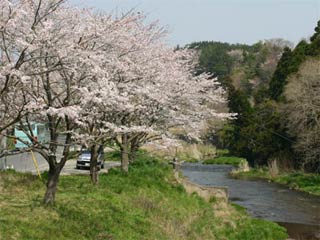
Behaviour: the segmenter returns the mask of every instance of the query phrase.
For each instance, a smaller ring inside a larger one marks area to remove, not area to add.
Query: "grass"
[[[217,149],[216,151],[217,157],[226,156],[230,156],[230,153],[228,149]]]
[[[246,161],[246,159],[232,156],[222,156],[212,159],[206,160],[202,163],[207,164],[226,164],[231,165],[238,166],[244,161]]]
[[[245,162],[247,162],[246,159],[233,156],[230,156],[229,150],[225,149],[217,149],[216,152],[216,157],[211,159],[204,160],[203,163],[204,164],[223,164],[232,165],[237,167],[241,164]]]
[[[107,161],[119,161],[121,156],[121,155],[120,151],[111,151],[109,152],[105,152],[104,155],[104,160]]]
[[[282,173],[276,176],[272,176],[267,169],[260,168],[258,169],[252,169],[248,172],[244,172],[232,174],[232,176],[236,178],[247,179],[263,179],[289,186],[290,188],[310,193],[311,194],[320,196],[320,174],[308,174],[300,172]]]
[[[243,209],[229,206],[230,214],[223,217],[216,214],[216,201],[208,203],[195,194],[187,195],[182,186],[175,182],[170,166],[142,153],[136,163],[131,166],[129,174],[124,174],[118,169],[111,169],[108,175],[104,174],[100,175],[100,183],[97,187],[92,185],[87,176],[62,176],[59,183],[58,191],[55,205],[50,207],[43,206],[41,202],[45,189],[44,183],[36,177],[31,175],[12,172],[0,172],[0,239],[75,239],[79,240],[86,239],[125,239],[160,239],[183,239],[268,240],[279,240],[286,239],[287,235],[283,228],[274,223],[250,218],[244,213]]]

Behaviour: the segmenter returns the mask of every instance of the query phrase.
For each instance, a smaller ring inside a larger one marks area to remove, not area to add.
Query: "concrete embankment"
[[[188,194],[196,193],[206,201],[208,202],[214,198],[220,200],[227,202],[228,202],[228,189],[225,187],[218,187],[204,186],[196,184],[191,182],[187,179],[179,177],[179,171],[175,171],[175,177],[178,182],[183,185],[183,186]]]

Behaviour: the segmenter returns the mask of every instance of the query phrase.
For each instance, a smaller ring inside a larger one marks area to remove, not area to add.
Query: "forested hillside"
[[[208,71],[219,77],[220,81],[227,91],[229,100],[228,106],[230,111],[238,114],[237,118],[230,121],[211,138],[218,147],[228,148],[232,154],[247,158],[252,165],[269,165],[273,162],[283,168],[301,168],[305,170],[319,172],[320,168],[319,158],[320,154],[319,148],[320,144],[320,100],[318,96],[320,92],[319,60],[320,54],[320,20],[310,41],[302,40],[294,48],[290,48],[290,43],[283,40],[273,40],[260,42],[251,46],[239,44],[233,44],[214,42],[203,42],[190,44],[190,48],[199,49],[200,59],[200,65],[197,72]]]
[[[220,81],[226,84],[229,80],[236,89],[241,89],[247,96],[252,95],[255,90],[261,86],[265,85],[269,82],[285,47],[292,45],[290,42],[280,39],[273,39],[271,40],[261,41],[252,45],[223,43],[219,42],[205,42],[193,43],[189,45],[190,48],[200,50],[200,64],[198,72],[209,72],[219,77]]]

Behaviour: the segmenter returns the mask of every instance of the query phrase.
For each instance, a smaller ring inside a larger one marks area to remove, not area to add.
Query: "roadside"
[[[47,162],[39,153],[35,152],[25,152],[23,153],[19,153],[15,155],[6,156],[0,159],[0,171],[7,169],[13,170],[20,173],[30,173],[33,175],[37,175],[37,167],[40,173],[50,170]],[[75,145],[70,153],[69,158],[70,158],[66,163],[60,175],[72,175],[76,174],[81,175],[89,175],[90,173],[89,169],[76,169],[76,160],[79,155],[80,148],[82,147]],[[118,157],[121,157],[115,149],[108,147],[104,147],[105,157],[105,161],[104,168],[100,170],[100,173],[107,173],[110,168],[119,167],[120,163]],[[58,152],[57,157],[61,157],[63,148],[58,148]],[[59,141],[63,142],[63,138]]]
[[[46,160],[39,154],[35,152],[33,153],[36,163],[34,162],[33,157],[31,152],[22,153],[10,156],[4,157],[0,159],[0,169],[11,169],[17,172],[24,173],[30,173],[36,176],[37,172],[36,165],[41,173],[49,170],[48,164]],[[76,159],[75,158],[67,160],[66,164],[61,173],[61,175],[71,175],[76,174],[85,175],[89,175],[89,170],[76,169]],[[105,158],[105,168],[100,171],[102,173],[107,173],[110,168],[119,167],[121,163],[116,159],[111,159]],[[107,157],[115,150],[107,147],[105,149],[105,153]],[[62,154],[62,148],[59,154],[58,157]],[[76,153],[73,157],[77,157]]]
[[[4,157],[0,159],[1,165],[1,169],[12,169],[18,172],[31,172],[36,171],[36,170],[32,155],[30,152],[24,152],[26,153],[22,153],[14,155]],[[35,152],[34,151],[34,155],[35,159],[40,171],[46,171],[48,168],[48,164],[44,158],[39,154]]]
[[[76,169],[76,159],[71,159],[67,161],[67,162],[61,173],[61,175],[65,175],[63,176],[70,175],[90,175],[90,170],[88,169]],[[99,171],[101,173],[108,173],[109,169],[117,167],[120,167],[120,162],[118,161],[108,161],[104,163],[104,168]],[[35,170],[31,173],[36,174]]]

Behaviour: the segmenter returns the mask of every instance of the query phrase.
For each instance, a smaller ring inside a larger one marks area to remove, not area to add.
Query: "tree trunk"
[[[146,135],[144,134],[139,134],[132,138],[129,144],[130,144],[130,150],[129,159],[130,163],[134,162],[136,160],[136,156],[140,146],[140,142],[141,138],[142,138]]]
[[[47,187],[46,192],[44,198],[44,204],[47,205],[54,204],[55,200],[55,196],[57,189],[57,185],[58,183],[61,170],[59,166],[51,166],[53,165],[49,166],[49,172],[48,176]]]
[[[134,145],[135,146],[131,146],[129,158],[129,162],[132,163],[135,161],[137,152],[138,151],[138,147]]]
[[[90,173],[91,181],[95,186],[98,182],[98,169],[99,171],[97,164],[98,166],[98,149],[99,149],[97,145],[93,145],[91,148],[91,152],[90,167]]]
[[[44,203],[45,205],[54,204],[55,200],[55,196],[60,175],[61,171],[63,168],[68,158],[69,152],[69,147],[71,140],[71,134],[67,134],[65,142],[65,146],[63,150],[63,156],[58,164],[58,161],[57,163],[56,154],[58,143],[57,136],[55,133],[51,135],[52,142],[50,144],[50,149],[51,153],[55,153],[55,154],[48,156],[44,156],[46,159],[49,165],[49,171],[47,185],[47,189],[44,198]]]
[[[129,168],[129,145],[128,138],[126,134],[125,133],[122,137],[122,143],[120,148],[121,152],[121,167],[123,171],[127,173]]]

